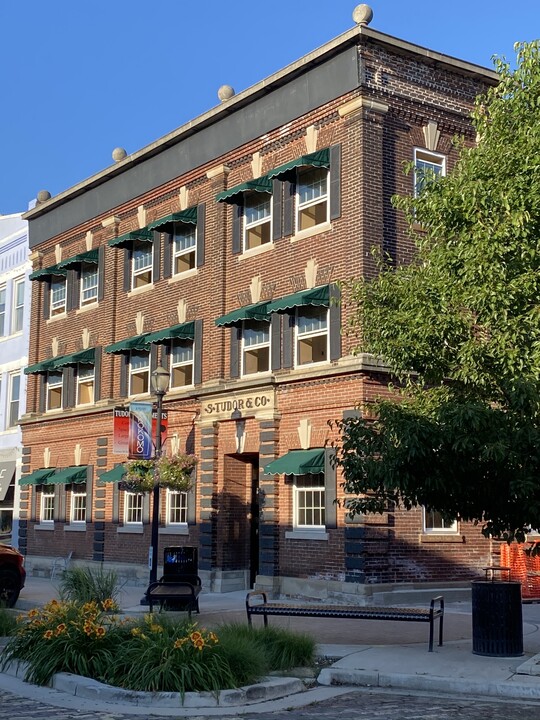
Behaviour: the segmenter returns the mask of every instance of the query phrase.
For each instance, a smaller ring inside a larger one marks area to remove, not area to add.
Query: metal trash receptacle
[[[521,586],[521,582],[494,580],[477,580],[471,582],[472,590],[472,618],[473,654],[497,657],[514,657],[523,655],[523,632]]]
[[[196,547],[186,546],[177,546],[173,547],[164,547],[163,579],[175,579],[179,580],[184,576],[194,576],[198,575],[198,552]]]

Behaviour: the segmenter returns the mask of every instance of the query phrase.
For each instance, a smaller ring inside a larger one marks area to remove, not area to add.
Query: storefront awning
[[[330,168],[329,149],[327,148],[300,157],[282,165],[270,171],[266,176],[270,179],[282,179],[286,177],[298,167],[308,166]]]
[[[137,240],[149,242],[153,242],[153,232],[146,228],[141,228],[143,229],[134,230],[112,239],[107,242],[110,247],[116,247],[121,248],[130,245],[133,241]]]
[[[222,327],[231,326],[246,320],[255,320],[270,321],[270,317],[267,310],[269,302],[263,302],[242,307],[220,317],[215,320],[215,324]]]
[[[126,472],[126,468],[123,464],[119,464],[112,469],[102,474],[99,478],[100,481],[107,483],[116,482],[120,482],[123,478]]]
[[[57,266],[60,269],[65,269],[73,267],[82,263],[94,264],[98,264],[98,258],[99,252],[97,248],[81,253],[60,262]]]
[[[263,176],[256,179],[247,181],[217,194],[216,199],[217,202],[224,202],[234,204],[238,204],[245,192],[263,192],[272,194],[272,182],[268,176]]]
[[[307,306],[320,306],[329,307],[330,303],[330,296],[329,285],[319,287],[305,290],[281,298],[268,304],[267,313],[282,312],[298,307]]]
[[[158,344],[173,339],[194,339],[195,327],[195,322],[188,322],[186,323],[178,324],[153,333],[147,334],[146,339],[147,343],[152,344]]]
[[[73,354],[51,358],[36,364],[28,367],[24,369],[25,374],[31,374],[48,372],[64,366],[73,365],[77,365],[78,363],[89,364],[94,364],[95,360],[95,348],[90,348]]]
[[[179,222],[190,224],[197,224],[197,214],[198,210],[196,205],[183,211],[170,214],[158,220],[154,221],[148,225],[148,229],[163,232],[169,231],[169,226],[173,225],[174,223]]]
[[[295,475],[316,474],[324,472],[325,460],[325,449],[299,450],[290,451],[285,455],[269,463],[263,470],[264,474],[276,474]]]
[[[113,354],[127,352],[133,350],[150,350],[148,339],[149,333],[144,334],[131,337],[105,347],[105,352]]]
[[[50,358],[48,359],[27,367],[23,370],[25,374],[31,374],[44,373],[53,370],[55,366],[55,362],[56,358]]]
[[[27,485],[34,485],[47,484],[50,482],[48,478],[55,473],[56,468],[43,468],[34,471],[27,475],[21,477],[18,484],[22,486]]]
[[[53,474],[47,478],[47,484],[60,484],[83,483],[87,482],[87,466],[72,466],[63,469],[58,472]]]
[[[51,266],[47,268],[44,268],[37,270],[30,274],[29,279],[32,280],[48,280],[50,277],[55,275],[60,276],[66,276],[68,270],[61,268],[58,263],[57,265]]]

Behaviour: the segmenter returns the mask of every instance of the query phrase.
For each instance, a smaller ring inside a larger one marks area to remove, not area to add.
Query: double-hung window
[[[0,337],[4,337],[7,333],[6,320],[6,286],[0,286]]]
[[[129,361],[129,383],[128,394],[131,396],[148,393],[150,385],[150,351],[131,351]]]
[[[50,316],[52,317],[66,312],[66,276],[52,275],[50,283]]]
[[[70,524],[82,524],[86,522],[87,502],[87,488],[85,483],[74,483],[71,487],[71,496],[70,519]]]
[[[242,329],[242,375],[248,375],[257,373],[268,372],[270,369],[270,323],[263,321],[244,321]]]
[[[43,485],[40,500],[40,523],[54,523],[54,515],[55,485]]]
[[[19,278],[14,280],[13,287],[12,325],[11,330],[12,334],[22,332],[23,326],[24,306],[25,278]]]
[[[296,207],[296,232],[306,230],[329,221],[329,196],[328,192],[329,182],[329,172],[326,168],[318,167],[308,167],[297,170]]]
[[[62,371],[50,371],[47,373],[46,384],[46,410],[52,410],[61,409],[63,406],[63,375]]]
[[[423,508],[423,518],[424,532],[429,533],[442,534],[447,533],[449,534],[458,532],[458,527],[457,520],[445,520],[439,512]]]
[[[127,525],[142,524],[143,510],[143,494],[126,491],[124,494],[124,524]]]
[[[325,529],[325,484],[324,473],[313,474],[293,476],[293,499],[294,527],[300,529]]]
[[[139,240],[133,240],[131,252],[132,276],[132,281],[131,285],[132,289],[143,287],[152,283],[153,279],[152,275],[153,255],[153,243]]]
[[[328,360],[328,311],[327,307],[311,306],[296,309],[296,366],[325,362]]]
[[[426,150],[419,149],[415,149],[414,158],[414,186],[415,196],[419,195],[427,183],[431,182],[441,176],[446,175],[446,156],[433,153]]]
[[[272,238],[271,220],[272,214],[272,195],[265,192],[252,192],[244,194],[244,251],[269,243]]]
[[[13,427],[18,424],[19,416],[20,394],[20,387],[21,377],[20,372],[9,374],[9,402],[8,423],[8,427]]]
[[[77,385],[76,394],[76,402],[77,406],[84,405],[94,404],[95,371],[95,367],[94,364],[82,363],[77,363],[76,380]]]
[[[99,278],[98,265],[91,263],[83,263],[81,264],[80,287],[80,307],[97,302],[98,298],[98,290]]]
[[[166,513],[167,525],[187,525],[187,493],[185,492],[171,490],[167,490]]]
[[[178,387],[188,386],[193,384],[193,366],[194,362],[193,353],[193,340],[173,340],[171,344],[171,378],[170,382],[171,388]]]
[[[173,275],[180,274],[196,267],[196,258],[197,230],[196,225],[185,223],[174,223],[173,246]]]

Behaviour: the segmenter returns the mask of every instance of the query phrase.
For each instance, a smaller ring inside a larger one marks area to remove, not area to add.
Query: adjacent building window
[[[43,485],[40,500],[40,523],[54,523],[54,509],[55,487],[54,485]]]
[[[130,525],[135,524],[142,524],[143,508],[143,493],[124,492],[124,524]]]
[[[6,320],[6,289],[5,285],[0,287],[0,337],[7,335]]]
[[[173,242],[173,275],[183,273],[196,267],[196,257],[197,231],[195,225],[186,223],[175,223],[174,227]]]
[[[76,396],[76,405],[86,405],[94,403],[95,371],[95,366],[92,364],[86,364],[80,363],[77,365],[76,378],[77,385]]]
[[[167,525],[183,525],[187,524],[187,493],[177,491],[167,490],[167,498],[166,509]]]
[[[8,411],[8,427],[13,427],[18,425],[20,405],[20,389],[21,377],[20,372],[9,374],[9,388]]]
[[[310,306],[297,309],[296,322],[296,366],[318,363],[327,361],[328,357],[328,311],[327,307]]]
[[[53,276],[51,280],[50,289],[50,317],[64,313],[66,310],[66,278],[61,276]]]
[[[131,287],[134,289],[145,286],[152,283],[153,246],[153,243],[134,239],[131,252],[132,274],[132,280]]]
[[[296,206],[296,232],[306,230],[329,221],[328,182],[329,171],[325,168],[313,167],[307,167],[298,170],[297,177]]]
[[[51,371],[47,373],[46,386],[46,410],[52,410],[61,409],[63,406],[62,398],[63,392],[63,373],[60,371]]]
[[[171,377],[170,382],[171,388],[178,387],[188,386],[193,384],[193,340],[173,340],[171,346]]]
[[[423,511],[423,515],[424,533],[458,533],[458,527],[457,520],[448,521],[444,520],[440,513],[436,511],[430,511],[424,508]]]
[[[446,171],[446,160],[445,156],[432,153],[428,151],[419,149],[415,149],[414,162],[414,184],[415,196],[418,196],[427,183],[435,179],[440,176],[444,176]]]
[[[294,527],[300,529],[324,529],[325,525],[325,488],[324,473],[313,475],[293,476],[293,499]]]
[[[13,287],[12,327],[10,332],[15,333],[22,332],[23,327],[24,307],[24,302],[25,282],[24,278],[21,278],[14,280]]]
[[[244,197],[244,251],[246,251],[270,242],[272,237],[271,223],[272,205],[272,196],[265,192],[254,192],[252,193],[246,193]]]
[[[150,371],[150,355],[149,351],[131,351],[129,363],[129,382],[128,393],[130,396],[142,394],[149,392]]]
[[[98,292],[99,276],[98,267],[96,264],[88,263],[82,263],[81,268],[80,293],[80,306],[82,307],[97,302],[98,298]]]
[[[74,524],[86,522],[87,490],[86,484],[83,483],[72,484],[71,493],[70,523]]]
[[[242,329],[242,374],[247,375],[270,371],[270,323],[263,321],[244,321]]]

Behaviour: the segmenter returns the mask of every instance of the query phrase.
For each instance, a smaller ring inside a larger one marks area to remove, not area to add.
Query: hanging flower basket
[[[151,460],[131,460],[126,465],[126,472],[123,483],[124,488],[132,492],[148,492],[153,489],[155,473],[157,473],[160,487],[186,492],[190,490],[192,482],[192,473],[198,461],[195,455],[188,454],[177,454],[171,457],[163,456],[157,461]]]

